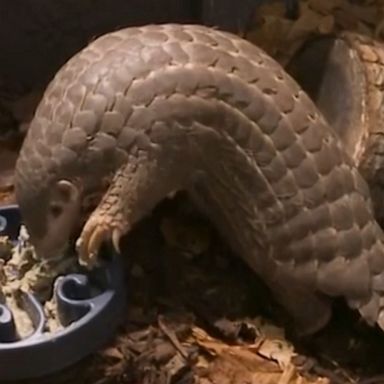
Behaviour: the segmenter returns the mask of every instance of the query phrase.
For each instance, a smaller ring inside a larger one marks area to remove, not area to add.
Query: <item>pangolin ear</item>
[[[68,204],[77,202],[79,198],[79,194],[80,194],[79,190],[75,184],[67,180],[61,180],[56,183],[56,184],[54,188],[54,193],[53,200],[55,200],[63,204]]]

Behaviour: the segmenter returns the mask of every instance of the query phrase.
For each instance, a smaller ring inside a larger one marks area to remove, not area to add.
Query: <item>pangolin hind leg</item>
[[[290,276],[283,269],[279,268],[275,273],[273,279],[267,279],[267,283],[275,299],[288,314],[294,330],[300,336],[305,336],[313,334],[322,329],[329,321],[332,315],[332,311],[331,300],[327,297],[318,292],[314,291],[296,279]]]
[[[223,142],[220,147],[222,155],[228,160],[224,165],[219,162],[205,162],[204,167],[209,175],[209,184],[203,174],[195,180],[193,187],[188,190],[192,199],[204,214],[210,218],[228,244],[233,249],[270,289],[276,302],[283,308],[291,325],[297,334],[304,336],[315,333],[327,324],[332,315],[331,300],[314,289],[313,285],[308,286],[298,274],[294,274],[283,265],[277,264],[273,252],[279,252],[268,239],[260,211],[255,201],[257,192],[263,189],[258,179],[253,177],[244,158],[245,154],[227,145]],[[193,151],[196,153],[202,149],[196,146]],[[233,182],[233,175],[237,175],[236,182]],[[301,274],[306,273],[302,269]],[[219,179],[216,175],[220,175]]]

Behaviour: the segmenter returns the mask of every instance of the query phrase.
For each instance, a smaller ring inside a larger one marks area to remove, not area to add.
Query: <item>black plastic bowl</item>
[[[72,274],[58,277],[55,282],[53,290],[57,300],[60,321],[65,328],[54,333],[45,333],[44,329],[46,320],[42,305],[32,294],[26,294],[23,298],[25,308],[32,321],[34,330],[32,334],[22,339],[17,336],[12,314],[6,306],[0,304],[0,382],[7,380],[16,380],[41,377],[70,366],[98,349],[112,337],[121,320],[125,304],[125,288],[123,270],[118,255],[113,255],[100,267],[86,274]],[[0,207],[0,235],[7,235],[16,242],[21,223],[19,211],[16,205]]]

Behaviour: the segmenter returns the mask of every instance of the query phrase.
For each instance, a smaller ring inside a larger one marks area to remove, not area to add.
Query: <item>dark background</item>
[[[0,0],[0,98],[16,98],[40,86],[44,86],[63,63],[97,36],[123,27],[151,23],[173,22],[206,24],[237,33],[241,31],[251,19],[257,5],[262,0],[11,0]]]

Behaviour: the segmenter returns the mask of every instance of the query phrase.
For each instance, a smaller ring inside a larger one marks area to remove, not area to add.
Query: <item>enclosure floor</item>
[[[321,384],[384,383],[384,376],[373,381],[365,381],[384,373],[381,360],[384,335],[359,323],[354,314],[342,305],[337,306],[332,323],[320,334],[305,340],[296,340],[293,333],[290,338],[285,334],[286,318],[275,304],[268,291],[238,257],[232,254],[211,226],[193,210],[184,211],[189,202],[182,197],[173,201],[163,203],[122,242],[128,290],[127,310],[115,339],[96,353],[64,371],[45,378],[27,381],[23,383],[136,384],[244,384],[248,383],[267,384]]]

